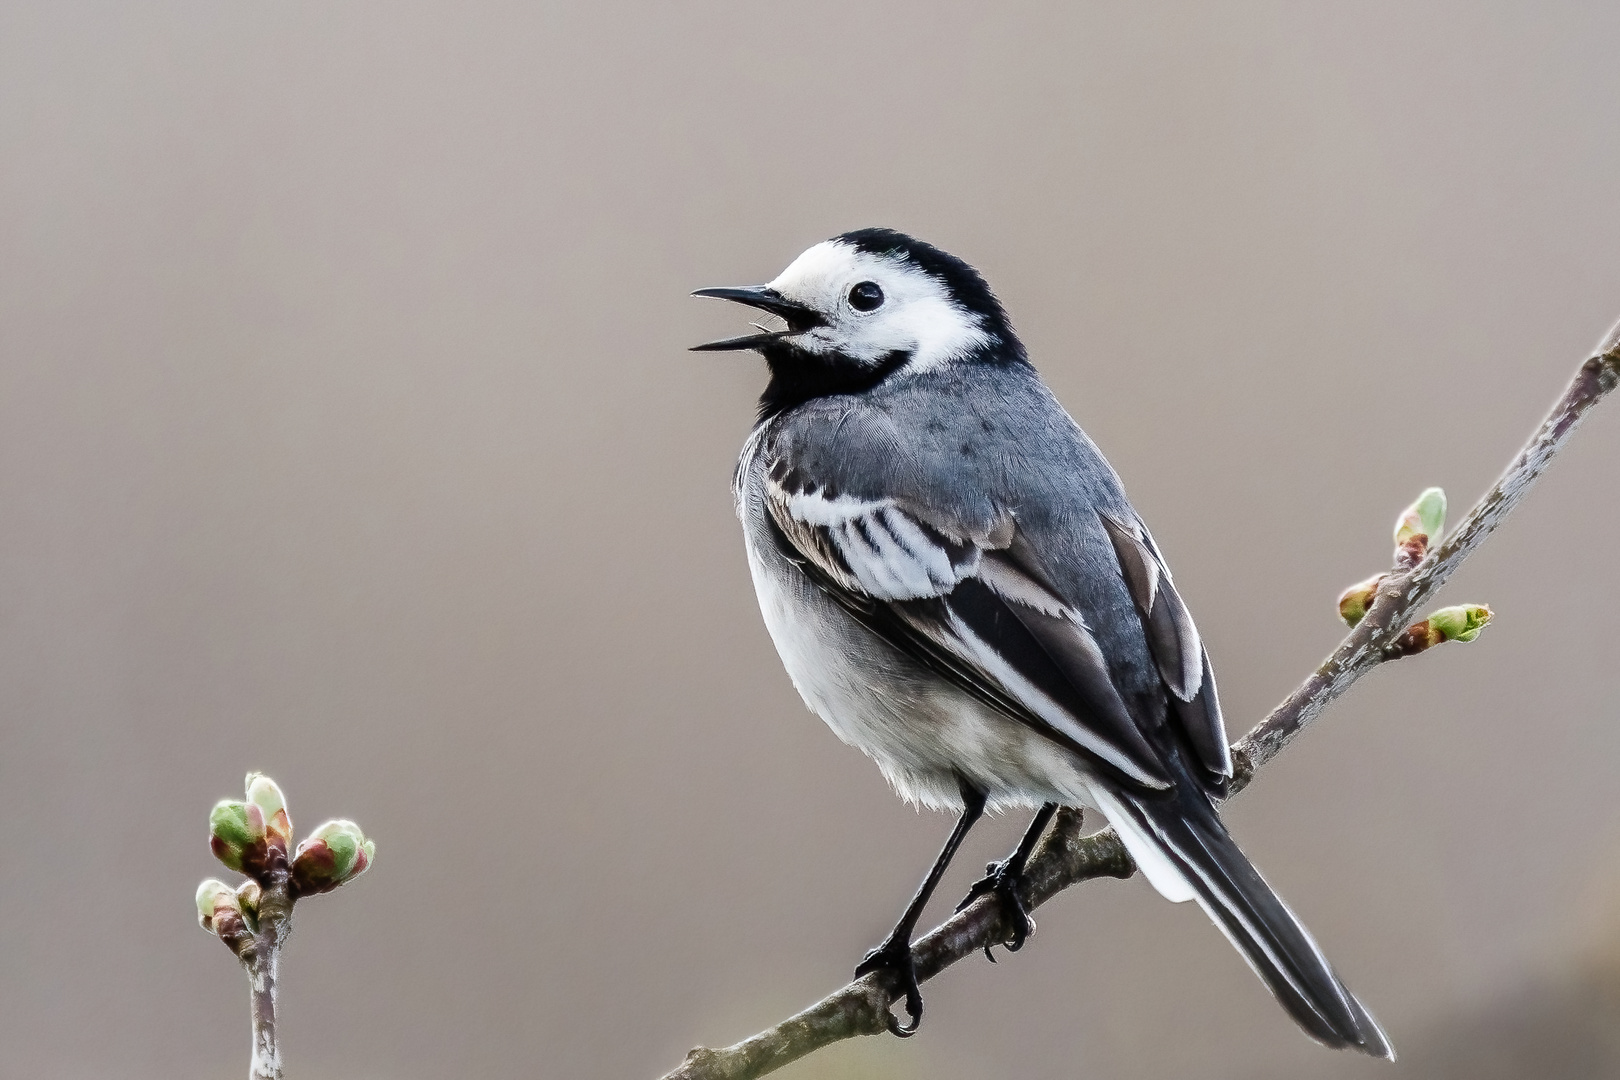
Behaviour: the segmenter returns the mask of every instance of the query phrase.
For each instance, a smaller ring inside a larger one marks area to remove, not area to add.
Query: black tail
[[[1329,1047],[1357,1049],[1370,1055],[1394,1060],[1394,1051],[1373,1017],[1342,983],[1307,930],[1259,874],[1228,833],[1208,798],[1188,777],[1175,796],[1155,798],[1118,793],[1122,812],[1132,820],[1120,832],[1132,849],[1145,840],[1162,853],[1204,909],[1228,937],[1284,1007],[1309,1034]]]

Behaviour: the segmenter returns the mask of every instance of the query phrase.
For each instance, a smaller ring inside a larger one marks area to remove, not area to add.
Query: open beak
[[[772,342],[810,329],[822,323],[821,317],[811,309],[786,299],[774,290],[766,286],[708,288],[697,290],[690,295],[729,300],[757,308],[782,318],[788,323],[788,329],[713,341],[692,347],[691,351],[733,351],[758,349]]]

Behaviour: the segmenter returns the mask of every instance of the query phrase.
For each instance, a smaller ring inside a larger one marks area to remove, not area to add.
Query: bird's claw
[[[1009,939],[1002,943],[1009,952],[1018,952],[1036,927],[1023,896],[1026,882],[1023,871],[1012,869],[1010,860],[987,864],[985,877],[974,883],[968,894],[955,910],[959,913],[981,896],[993,894],[999,899],[1004,918],[1011,926]],[[988,959],[993,963],[992,943],[985,946],[984,951]]]
[[[902,992],[909,1023],[904,1025],[893,1012],[887,1012],[887,1028],[895,1036],[905,1038],[915,1034],[920,1026],[923,1009],[923,1001],[916,972],[914,956],[908,943],[890,941],[868,953],[854,971],[857,978],[873,972],[884,970],[892,972]]]

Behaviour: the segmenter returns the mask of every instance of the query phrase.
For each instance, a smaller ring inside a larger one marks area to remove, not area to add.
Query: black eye
[[[884,293],[877,283],[870,281],[862,281],[852,287],[848,295],[848,302],[855,310],[864,312],[871,311],[879,307],[884,302]]]

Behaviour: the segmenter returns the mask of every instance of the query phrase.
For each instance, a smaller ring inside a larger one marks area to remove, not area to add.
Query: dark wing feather
[[[1171,694],[1171,710],[1198,759],[1220,788],[1232,775],[1232,763],[1211,668],[1203,644],[1184,602],[1176,591],[1168,569],[1145,526],[1134,515],[1128,519],[1104,513],[1100,517],[1112,543],[1124,577],[1141,620],[1160,675]]]
[[[1031,727],[1132,785],[1159,790],[1170,785],[1164,762],[1114,685],[1103,653],[1079,612],[1052,589],[1033,560],[1020,559],[1019,539],[1010,519],[975,537],[953,536],[947,523],[923,520],[917,512],[886,499],[863,500],[818,489],[775,471],[766,480],[766,504],[782,548],[823,589],[875,633],[1010,718]]]

